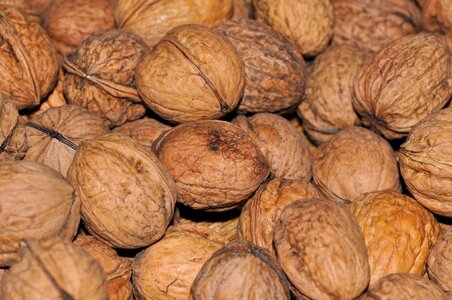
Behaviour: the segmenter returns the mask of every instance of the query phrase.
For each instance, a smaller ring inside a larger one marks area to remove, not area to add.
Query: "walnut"
[[[333,7],[329,0],[292,0],[286,1],[264,0],[253,0],[255,8],[257,19],[265,21],[277,30],[285,35],[296,44],[298,45],[303,55],[312,56],[317,55],[326,49],[332,36],[334,19],[333,14]]]
[[[249,19],[222,22],[213,30],[223,35],[233,44],[244,62],[246,77],[244,94],[238,108],[240,112],[284,112],[296,106],[300,101],[303,94],[305,77],[304,72],[304,60],[296,47],[282,35],[268,25]]]
[[[128,121],[137,119],[145,114],[145,108],[141,101],[136,90],[134,80],[135,68],[147,49],[142,40],[135,35],[115,30],[108,30],[95,33],[83,41],[76,51],[64,58],[64,68],[69,73],[65,76],[63,91],[69,103],[82,106],[108,120],[111,126],[118,126]]]
[[[363,235],[356,221],[348,210],[329,200],[308,199],[297,201],[284,208],[275,226],[274,233],[274,243],[278,258],[288,278],[300,293],[312,299],[352,299],[360,295],[367,286],[369,281],[369,269],[367,251]]]
[[[358,48],[347,46],[333,46],[317,57],[314,62],[312,69],[307,79],[305,94],[302,102],[298,107],[298,114],[303,121],[303,125],[305,130],[312,140],[319,144],[327,141],[336,133],[342,129],[351,126],[359,125],[360,121],[358,116],[354,110],[352,104],[354,79],[365,59],[365,53]]]
[[[33,13],[39,15],[43,15],[46,11],[50,5],[53,1],[54,0],[26,0]]]
[[[312,155],[317,147],[309,138],[307,135],[306,130],[303,128],[302,121],[296,116],[289,118],[290,123],[298,130],[302,139],[307,146],[308,149],[311,155]]]
[[[1,283],[2,277],[6,274],[7,270],[8,269],[0,268],[0,285]]]
[[[136,73],[136,82],[138,90],[144,102],[155,112],[162,117],[170,121],[179,123],[218,118],[232,111],[237,105],[243,92],[245,81],[245,70],[242,62],[232,44],[220,35],[201,25],[183,25],[173,29],[148,53],[138,65]]]
[[[448,229],[442,229],[437,241],[431,250],[427,261],[429,278],[437,284],[444,292],[451,293],[452,291],[452,247],[451,249],[452,241],[452,228],[449,227]]]
[[[75,236],[80,219],[80,199],[75,195],[73,187],[57,172],[42,164],[26,161],[5,161],[0,163],[0,266],[10,266],[17,258],[20,239],[31,237],[38,238],[57,236],[69,241]]]
[[[368,250],[371,275],[371,284],[389,273],[402,272],[420,275],[425,274],[425,267],[430,248],[436,242],[439,231],[439,225],[433,216],[413,199],[394,191],[387,190],[385,191],[373,192],[365,194],[355,199],[351,205],[351,209],[363,232]]]
[[[236,125],[223,121],[201,121],[177,126],[163,135],[154,145],[158,157],[176,182],[178,193],[178,201],[193,208],[212,210],[227,210],[238,206],[250,196],[269,175],[269,168],[266,160],[252,139]]]
[[[426,33],[421,33],[404,37],[383,48],[370,59],[366,61],[357,76],[355,83],[355,98],[353,102],[354,107],[361,116],[363,124],[381,133],[388,139],[396,139],[407,135],[417,123],[429,114],[442,108],[448,101],[452,93],[452,71],[450,55],[446,45],[433,35]]]
[[[429,0],[422,4],[421,3],[422,11],[423,25],[425,30],[431,31],[435,31],[445,33],[452,33],[452,6],[450,0]]]
[[[176,197],[176,187],[172,179],[152,152],[125,135],[111,134],[81,141],[68,172],[68,178],[79,194],[82,202],[81,211],[84,223],[91,234],[98,239],[110,246],[129,249],[144,247],[153,243],[160,239],[164,234],[173,214]]]
[[[187,299],[190,291],[190,287],[204,263],[209,259],[214,252],[224,245],[225,241],[213,230],[203,226],[195,226],[188,224],[181,224],[170,227],[165,235],[162,239],[139,254],[135,257],[133,265],[133,280],[134,294],[137,299]]]
[[[252,18],[253,18],[254,14],[254,10],[253,5],[251,0],[233,0],[233,19]]]
[[[452,217],[452,166],[450,163],[452,160],[452,131],[452,108],[447,108],[440,111],[429,116],[416,125],[409,135],[406,141],[400,148],[398,155],[401,173],[408,189],[417,201],[434,213],[450,217]]]
[[[46,239],[28,239],[24,241],[20,251],[20,261],[13,265],[0,283],[0,298],[4,300],[14,300],[18,299],[37,300],[66,299],[95,300],[107,300],[107,290],[105,278],[100,264],[86,252],[79,247],[70,242],[61,240],[56,238],[48,238]]]
[[[224,246],[214,253],[201,269],[191,287],[189,299],[193,300],[202,299],[218,299],[224,297],[231,299],[273,299],[290,299],[289,284],[276,258],[272,257],[268,251],[245,240],[237,240]]]
[[[4,160],[19,159],[23,158],[27,149],[27,142],[25,133],[25,129],[19,121],[19,114],[12,100],[7,96],[0,94],[0,161]]]

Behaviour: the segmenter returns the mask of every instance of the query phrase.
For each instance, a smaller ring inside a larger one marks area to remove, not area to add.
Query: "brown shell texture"
[[[193,24],[199,24],[211,27],[215,25],[221,20],[231,18],[233,11],[233,0],[173,0],[169,1],[165,0],[118,0],[118,4],[116,12],[116,19],[119,29],[136,34],[143,38],[150,47],[156,45],[163,36],[172,29],[180,25]]]
[[[3,77],[0,81],[0,93],[10,96],[19,110],[22,109],[39,105],[41,100],[54,86],[57,80],[58,70],[58,62],[56,53],[50,40],[45,31],[33,17],[25,14],[11,6],[0,6],[0,34],[2,38],[0,45],[0,73]]]
[[[242,61],[233,45],[222,36],[202,25],[182,25],[173,29],[148,53],[138,65],[136,73],[136,82],[139,93],[146,105],[163,118],[172,122],[182,123],[201,120],[216,119],[232,111],[238,104],[245,85],[245,69]]]
[[[349,127],[341,131],[335,135],[327,142],[318,147],[314,153],[312,165],[313,175],[313,180],[323,194],[329,198],[343,204],[349,204],[358,196],[365,193],[374,191],[390,189],[400,191],[401,187],[397,162],[395,154],[387,141],[369,130],[358,127]]]
[[[81,248],[72,243],[55,238],[48,238],[46,239],[28,239],[24,241],[20,253],[20,261],[11,267],[9,271],[0,283],[0,298],[3,300],[18,300],[22,299],[33,300],[75,299],[80,300],[107,300],[107,289],[105,277],[101,266],[97,261]]]
[[[259,188],[252,198],[248,201],[242,209],[238,226],[239,237],[250,241],[257,245],[266,249],[272,253],[270,254],[276,255],[273,244],[273,232],[275,224],[280,216],[282,211],[286,206],[290,205],[298,200],[316,198],[320,197],[318,190],[312,184],[299,181],[275,178]]]
[[[336,133],[345,127],[359,125],[360,121],[359,117],[354,110],[352,103],[354,82],[355,78],[363,63],[366,55],[363,51],[358,48],[343,45],[345,46],[333,46],[317,57],[314,62],[310,73],[307,79],[303,101],[298,107],[297,113],[303,121],[303,125],[305,130],[312,140],[319,144],[327,141]]]
[[[351,209],[363,232],[368,250],[371,275],[371,284],[389,273],[403,272],[422,276],[426,270],[426,262],[430,249],[436,241],[439,233],[439,226],[433,215],[424,208],[413,199],[397,192],[389,190],[364,194],[353,201]]]
[[[0,163],[0,266],[8,266],[16,261],[20,241],[24,238],[41,238],[58,236],[65,240],[70,240],[75,236],[80,220],[80,201],[71,185],[64,179],[62,175],[46,166],[35,162],[21,161],[5,161]]]
[[[430,115],[414,127],[404,144],[400,148],[398,157],[400,166],[400,171],[408,189],[417,201],[431,211],[436,214],[452,217],[452,108],[447,108]]]
[[[164,234],[173,215],[177,193],[175,183],[153,153],[127,136],[118,134],[110,134],[104,136],[85,140],[81,142],[68,172],[68,179],[75,187],[82,201],[81,211],[84,224],[92,235],[108,245],[120,248],[134,249],[149,245],[160,239]]]
[[[273,28],[263,23],[249,19],[242,19],[222,22],[213,30],[225,36],[234,46],[244,62],[246,77],[244,94],[238,108],[241,112],[283,112],[296,106],[301,100],[303,94],[305,77],[304,70],[305,63],[301,54],[295,46]]]
[[[117,30],[108,30],[98,32],[90,36],[82,42],[75,52],[65,57],[64,67],[67,72],[63,86],[63,91],[68,103],[82,106],[108,120],[111,126],[118,126],[128,121],[137,119],[145,115],[145,107],[141,102],[135,87],[134,74],[137,65],[147,49],[143,41],[135,35]]]
[[[365,62],[355,81],[355,97],[353,103],[355,110],[361,115],[363,124],[382,134],[389,139],[400,138],[407,135],[417,123],[431,113],[441,109],[449,100],[452,93],[452,77],[451,56],[446,45],[433,35],[426,33],[421,33],[404,37],[388,45]]]
[[[268,251],[245,240],[237,240],[226,245],[213,254],[209,260],[202,267],[191,287],[189,299],[193,300],[216,299],[238,299],[259,300],[290,299],[289,283],[285,275],[276,258],[272,257]]]
[[[438,285],[444,292],[451,293],[452,291],[452,229],[450,227],[446,229],[442,229],[438,239],[431,250],[427,262],[427,268],[428,274],[430,279]]]
[[[369,269],[366,246],[363,235],[356,221],[348,210],[329,200],[313,199],[299,200],[284,208],[274,230],[274,243],[278,258],[286,274],[291,282],[300,293],[312,299],[352,299],[360,295],[368,285],[369,279]]]
[[[233,14],[232,18],[235,19],[240,19],[253,18],[254,14],[254,8],[251,0],[233,0]]]
[[[308,56],[313,56],[317,55],[326,49],[333,34],[333,26],[334,22],[333,7],[330,0],[253,0],[257,18],[268,23],[274,28],[286,36],[298,46],[302,54]]]
[[[27,142],[25,133],[25,129],[19,122],[19,115],[13,101],[7,96],[0,94],[0,161],[7,160],[22,159],[24,156],[27,149]]]
[[[164,237],[159,241],[136,256],[133,263],[133,280],[134,294],[136,299],[146,300],[155,299],[179,299],[183,300],[188,298],[191,286],[204,263],[220,248],[225,244],[224,239],[211,229],[203,226],[194,226],[190,224],[181,224],[170,227]]]
[[[196,209],[219,210],[226,210],[236,207],[250,196],[269,175],[269,169],[267,161],[253,140],[241,129],[236,125],[223,121],[200,121],[177,126],[163,135],[154,145],[158,157],[176,182],[178,193],[177,201]]]
[[[312,155],[317,147],[313,142],[307,135],[306,131],[303,127],[302,122],[302,120],[296,116],[292,116],[294,117],[290,117],[289,121],[297,130],[300,133],[301,137],[307,146],[310,153]]]
[[[445,33],[452,33],[452,5],[450,0],[427,0],[423,6],[422,4],[422,12],[423,24],[424,28],[428,31],[435,31]]]

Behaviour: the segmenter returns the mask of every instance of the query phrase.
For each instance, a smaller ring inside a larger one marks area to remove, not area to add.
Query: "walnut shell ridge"
[[[13,101],[7,96],[0,94],[0,161],[5,160],[23,159],[28,146],[24,127],[19,121],[19,114]]]
[[[452,34],[452,6],[449,0],[429,0],[424,3],[420,3],[422,8],[422,12],[423,24],[425,30],[432,32],[441,32],[447,34]]]
[[[438,285],[444,292],[451,293],[452,291],[452,251],[451,247],[452,243],[452,228],[448,228],[446,229],[442,229],[437,241],[433,246],[430,252],[427,262],[427,268],[428,274],[430,279]]]

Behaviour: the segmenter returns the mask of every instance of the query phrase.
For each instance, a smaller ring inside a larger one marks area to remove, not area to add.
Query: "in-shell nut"
[[[23,158],[27,149],[27,143],[24,126],[19,121],[19,114],[12,100],[8,96],[0,94],[0,160],[21,159]]]
[[[444,291],[448,293],[452,293],[452,251],[451,247],[452,243],[452,227],[441,228],[441,232],[439,237],[437,241],[434,245],[430,252],[427,262],[429,278],[434,282]]]

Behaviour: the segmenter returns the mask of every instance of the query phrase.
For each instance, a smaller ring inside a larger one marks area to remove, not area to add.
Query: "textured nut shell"
[[[21,259],[17,264],[13,265],[0,283],[0,298],[4,300],[17,300],[21,299],[38,300],[68,299],[91,300],[107,300],[107,291],[105,278],[102,271],[102,267],[86,252],[79,247],[69,242],[54,238],[49,238],[40,240],[34,239],[26,240],[20,251]]]
[[[121,248],[138,248],[152,244],[163,236],[172,217],[177,194],[174,182],[153,153],[125,135],[111,134],[87,140],[81,142],[68,172],[68,179],[73,184],[81,198],[82,204],[81,208],[82,218],[87,228],[95,237],[108,245]]]
[[[305,94],[302,102],[298,107],[298,114],[303,121],[304,128],[308,134],[316,143],[320,144],[327,141],[336,133],[342,129],[351,126],[359,125],[360,121],[358,116],[354,110],[352,104],[354,80],[365,58],[365,53],[358,48],[347,46],[333,46],[317,57],[314,62],[310,73],[307,79]]]
[[[250,241],[257,245],[266,249],[272,253],[270,254],[276,255],[273,245],[273,230],[276,222],[280,216],[282,211],[286,206],[290,205],[296,201],[302,199],[318,198],[320,194],[312,184],[303,182],[276,178],[264,185],[262,185],[252,198],[248,201],[242,209],[238,226],[239,237]]]
[[[12,100],[7,96],[0,94],[0,160],[20,159],[24,156],[27,149],[27,144],[24,127],[19,122],[19,114]]]
[[[251,0],[233,0],[233,19],[252,18],[254,15],[254,10],[253,5]]]
[[[353,199],[362,194],[369,192],[381,190],[392,189],[397,191],[401,190],[398,167],[395,154],[388,142],[369,130],[358,127],[350,127],[341,131],[335,135],[327,142],[318,147],[314,153],[312,165],[314,183],[319,187],[321,192],[329,198],[344,204],[350,203]]]
[[[1,284],[2,277],[6,274],[7,270],[8,269],[4,269],[0,268],[0,282]]]
[[[223,35],[233,44],[242,58],[245,67],[246,79],[244,94],[239,105],[239,110],[246,112],[281,112],[290,109],[298,104],[303,94],[305,77],[304,72],[304,60],[296,47],[273,28],[265,24],[249,19],[223,22],[213,30]]]
[[[351,209],[363,232],[368,250],[371,275],[371,283],[390,273],[403,272],[423,276],[430,247],[436,242],[439,231],[439,225],[431,214],[413,199],[394,191],[381,191],[365,194],[355,199],[351,205]]]
[[[434,213],[450,217],[452,217],[452,167],[451,163],[452,159],[452,109],[448,108],[432,114],[415,126],[409,135],[406,141],[401,147],[398,155],[401,173],[408,189],[417,201]]]
[[[235,207],[248,198],[269,175],[269,168],[266,160],[252,139],[236,125],[222,121],[200,121],[192,123],[180,125],[161,136],[154,146],[158,157],[174,179],[178,189],[178,201],[193,208],[199,209],[226,210]]]
[[[302,121],[296,116],[289,118],[290,123],[297,129],[303,140],[308,147],[308,149],[311,155],[312,155],[317,147],[307,136],[306,130],[304,129],[302,125]]]
[[[238,240],[225,245],[212,255],[212,256],[202,267],[191,287],[189,299],[193,300],[210,299],[247,299],[251,300],[276,299],[290,299],[289,284],[276,258],[272,257],[268,251],[245,240]]]
[[[27,0],[27,2],[31,9],[33,13],[38,14],[36,15],[41,15],[46,11],[53,0]]]
[[[275,226],[274,233],[274,242],[278,258],[287,276],[296,289],[304,295],[313,299],[351,299],[357,297],[367,287],[369,280],[369,267],[367,257],[367,251],[363,235],[356,221],[348,210],[329,200],[309,199],[298,201],[284,208]]]
[[[355,97],[353,101],[354,108],[362,117],[363,124],[383,134],[386,138],[393,139],[402,137],[407,135],[417,123],[429,114],[442,108],[448,101],[452,93],[452,71],[450,55],[446,45],[433,35],[425,33],[420,33],[402,38],[390,44],[378,52],[370,59],[365,62],[355,81]]]
[[[70,240],[75,236],[80,219],[80,200],[76,196],[72,187],[60,174],[46,166],[35,162],[21,161],[5,161],[0,163],[0,266],[8,266],[16,260],[19,243],[22,239],[31,237],[40,238],[58,236],[65,240]]]
[[[440,235],[438,239],[431,250],[427,261],[429,278],[437,284],[444,292],[452,293],[452,228],[442,229]]]
[[[332,36],[334,19],[333,12],[333,7],[329,0],[290,0],[286,1],[280,0],[253,0],[255,8],[257,19],[262,20],[268,23],[277,30],[285,35],[298,45],[303,55],[314,56],[326,49]]]
[[[213,253],[223,246],[225,241],[214,231],[206,227],[187,224],[180,224],[169,228],[163,239],[146,249],[135,257],[133,265],[133,278],[134,294],[137,299],[187,299],[189,294],[191,285],[202,266],[209,259]]]
[[[138,90],[144,102],[156,113],[167,120],[178,123],[209,119],[216,119],[233,110],[237,105],[243,92],[245,81],[245,70],[241,60],[232,44],[220,35],[201,25],[183,25],[172,29],[143,59],[139,64],[136,71],[136,82]]]
[[[452,33],[452,6],[450,0],[427,0],[422,6],[422,10],[423,24],[424,28],[428,31],[437,31],[445,33]]]

